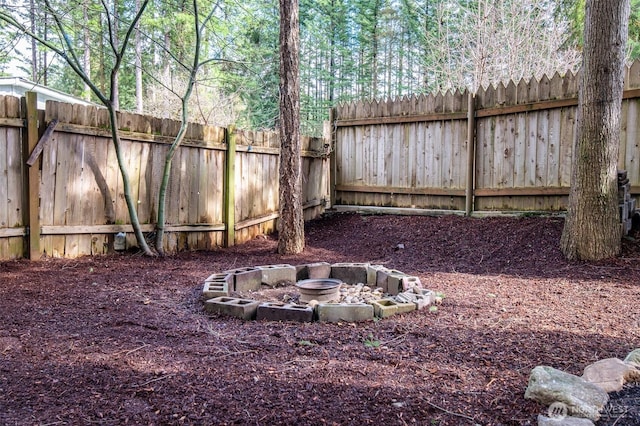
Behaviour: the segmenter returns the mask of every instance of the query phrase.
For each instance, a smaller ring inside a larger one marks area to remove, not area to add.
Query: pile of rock
[[[420,309],[431,304],[440,302],[440,297],[436,295],[433,291],[423,288],[419,280],[418,282],[395,295],[386,294],[382,287],[373,288],[363,283],[358,283],[354,285],[344,284],[341,286],[338,299],[333,302],[339,303],[370,303],[377,302],[381,300],[392,300],[398,303],[413,303],[417,305],[417,309]]]
[[[634,221],[640,221],[640,213],[636,208],[636,199],[632,198],[630,181],[629,181],[626,170],[620,170],[617,175],[618,191],[618,199],[621,227],[623,236],[629,234],[629,233],[633,227]]]
[[[344,284],[340,287],[339,298],[336,302],[341,303],[369,303],[383,299],[385,296],[382,286],[374,289],[362,283],[358,283],[354,285]]]
[[[564,372],[548,366],[537,366],[531,372],[525,398],[532,399],[548,406],[547,415],[538,415],[538,426],[552,425],[559,426],[590,426],[600,419],[609,399],[609,393],[620,391],[625,385],[633,383],[640,383],[640,349],[635,349],[623,360],[612,358],[601,360],[586,367],[581,377]]]

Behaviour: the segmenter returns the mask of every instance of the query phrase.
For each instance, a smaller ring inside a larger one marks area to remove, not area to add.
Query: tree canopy
[[[581,58],[584,0],[300,0],[300,19],[301,128],[304,134],[320,134],[322,121],[327,119],[328,107],[337,103],[365,98],[383,98],[453,89],[475,89],[494,83],[578,69]],[[199,10],[214,12],[203,32],[203,57],[218,59],[201,68],[191,101],[194,120],[217,125],[236,124],[240,127],[256,129],[276,127],[278,118],[278,4],[267,0],[200,0]],[[141,105],[144,112],[159,116],[179,118],[180,104],[174,94],[182,92],[188,81],[188,73],[178,64],[187,62],[194,42],[193,9],[188,2],[152,0],[136,28],[135,48],[126,52],[119,76],[118,87],[119,109],[134,110]],[[138,9],[139,0],[69,0],[48,0],[59,10],[63,10],[69,34],[67,42],[86,54],[81,59],[92,79],[101,90],[106,89],[114,58],[109,47],[126,29],[108,23],[129,22]],[[87,98],[92,96],[85,83],[63,62],[40,46],[32,56],[32,47],[20,33],[5,29],[0,36],[0,71],[7,73],[9,63],[18,64],[42,83]],[[43,0],[12,0],[2,4],[1,9],[47,40],[59,37]],[[632,0],[628,55],[630,60],[640,56],[640,0]]]

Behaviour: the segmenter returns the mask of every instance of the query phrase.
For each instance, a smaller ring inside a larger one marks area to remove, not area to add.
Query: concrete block
[[[422,286],[421,282],[419,278],[414,276],[406,276],[402,277],[402,287],[401,291],[405,291],[413,289],[414,287],[421,288]]]
[[[234,279],[233,290],[238,292],[257,291],[261,289],[262,277],[262,271],[254,267],[248,267],[244,268],[239,268],[227,271],[224,272],[233,274]]]
[[[256,320],[284,321],[311,322],[313,319],[314,309],[308,306],[293,304],[288,304],[273,302],[265,302],[258,305]]]
[[[307,265],[308,273],[308,279],[325,279],[330,278],[332,269],[331,264],[324,262],[318,262]]]
[[[411,303],[415,305],[415,309],[421,310],[432,303],[430,297],[421,294],[417,294],[412,291],[406,291],[396,295],[394,299],[400,304],[407,303]]]
[[[205,279],[205,282],[213,281],[226,280],[231,284],[233,283],[233,276],[230,276],[230,273],[226,272],[221,272],[223,273],[216,273],[212,274]]]
[[[388,271],[387,282],[387,293],[391,295],[396,295],[403,291],[403,278],[407,276],[400,271],[394,270]]]
[[[416,309],[419,310],[423,309],[428,306],[432,304],[432,303],[431,299],[422,295],[416,295],[416,299],[414,301],[415,306],[416,304]]]
[[[416,294],[411,291],[412,292],[401,292],[393,298],[397,301],[402,303],[411,302],[416,299],[418,295]]]
[[[202,293],[202,299],[206,300],[209,299],[222,296],[228,296],[229,292],[232,288],[233,284],[233,275],[224,273],[217,273],[211,275],[205,280]]]
[[[324,322],[355,322],[372,320],[374,316],[374,309],[372,305],[368,304],[326,304],[322,303],[316,306],[316,310],[318,320]]]
[[[202,294],[202,299],[205,300],[211,299],[216,297],[227,296],[230,294],[229,284],[227,281],[208,281],[204,283]]]
[[[270,286],[274,286],[282,282],[295,283],[297,274],[296,267],[288,264],[280,264],[276,265],[267,265],[259,266],[256,268],[262,271],[262,283]]]
[[[304,280],[309,278],[307,265],[297,265],[295,266],[296,270],[296,281],[299,281]]]
[[[381,288],[384,293],[388,293],[388,279],[390,272],[388,269],[384,268],[384,269],[377,270],[376,275],[376,287]]]
[[[398,303],[391,299],[381,299],[371,302],[371,304],[373,307],[375,316],[381,318],[386,318],[396,314],[398,311]]]
[[[367,270],[367,280],[366,285],[374,287],[378,287],[377,282],[377,272],[380,271],[387,271],[389,270],[385,267],[381,265],[368,265]]]
[[[413,292],[424,297],[424,298],[428,300],[427,304],[431,304],[435,303],[436,293],[428,289],[420,288],[415,288],[414,287]]]
[[[339,279],[348,284],[367,283],[367,271],[368,263],[336,263],[331,265],[331,278]]]
[[[404,313],[411,312],[417,309],[417,307],[416,303],[410,302],[398,302],[397,300],[396,304],[397,308],[397,313],[400,314]]]
[[[256,318],[257,309],[261,302],[253,300],[227,297],[218,297],[205,301],[204,305],[207,312],[236,317],[246,320],[251,320]]]

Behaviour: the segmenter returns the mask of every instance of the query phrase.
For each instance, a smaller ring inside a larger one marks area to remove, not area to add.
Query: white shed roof
[[[89,105],[96,105],[95,103],[87,101],[72,95],[39,84],[20,77],[0,77],[0,95],[7,95],[21,97],[28,91],[33,91],[37,93],[37,105],[38,109],[44,109],[46,101],[49,100],[74,104]]]

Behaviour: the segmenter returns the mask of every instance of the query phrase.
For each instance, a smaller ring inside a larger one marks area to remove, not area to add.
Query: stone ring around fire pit
[[[424,308],[442,300],[433,291],[423,288],[419,278],[379,265],[364,263],[334,263],[320,262],[295,266],[284,264],[240,268],[212,274],[205,280],[202,292],[205,310],[210,313],[239,317],[246,320],[272,320],[310,322],[315,320],[329,322],[355,322],[388,317],[392,315]],[[285,285],[293,287],[294,282],[298,295],[285,301],[255,300],[252,296],[264,288],[273,288]]]

